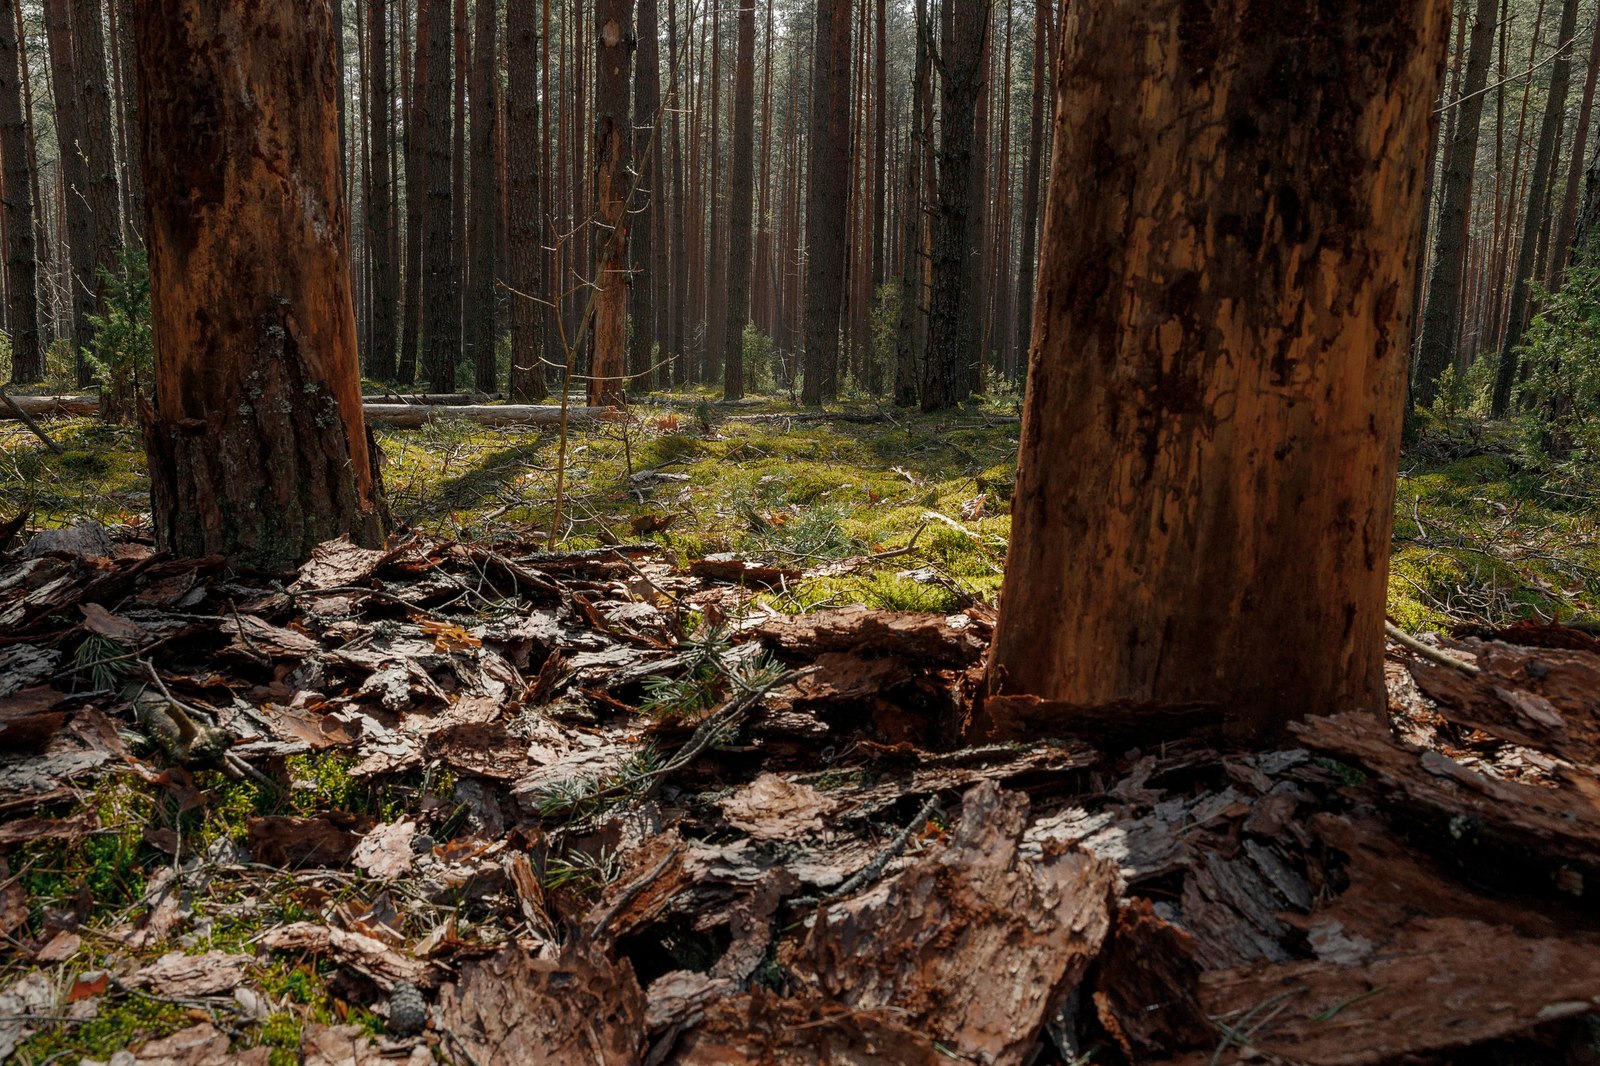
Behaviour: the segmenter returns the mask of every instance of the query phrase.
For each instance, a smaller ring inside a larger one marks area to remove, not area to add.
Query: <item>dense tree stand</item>
[[[1225,714],[1234,732],[1270,735],[1293,715],[1385,706],[1382,665],[1385,593],[1425,157],[1449,14],[1446,0],[1362,0],[1347,4],[1109,0],[1075,7],[1061,62],[1054,157],[1009,557],[990,672],[990,692],[1054,700],[1034,728],[1070,729],[1072,707],[1201,705]],[[999,732],[1017,701],[991,701]]]
[[[347,534],[360,543],[375,544],[382,535],[361,410],[355,318],[347,251],[348,210],[341,189],[332,16],[327,0],[295,5],[256,4],[248,0],[138,0],[135,9],[156,371],[156,400],[146,422],[155,525],[161,547],[189,557],[221,554],[240,564],[274,570],[298,565],[321,541]]]

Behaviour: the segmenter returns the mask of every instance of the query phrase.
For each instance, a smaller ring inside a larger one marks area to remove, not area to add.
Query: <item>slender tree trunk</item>
[[[1519,365],[1518,347],[1525,331],[1531,303],[1531,285],[1537,268],[1539,233],[1545,222],[1548,204],[1544,191],[1555,166],[1560,127],[1564,114],[1571,67],[1571,42],[1576,26],[1578,0],[1564,0],[1557,38],[1562,50],[1552,64],[1548,95],[1529,185],[1522,241],[1512,282],[1512,293],[1506,328],[1491,401],[1491,416],[1501,418],[1508,412]]]
[[[724,229],[726,217],[722,204],[726,183],[724,178],[722,146],[722,40],[721,27],[723,12],[721,5],[711,2],[708,13],[710,44],[710,76],[706,91],[710,96],[709,117],[706,133],[709,149],[709,166],[703,202],[708,231],[707,262],[702,306],[706,342],[703,350],[702,383],[711,384],[717,380],[724,342],[727,289],[726,285],[728,245]]]
[[[1050,0],[1036,0],[1033,65],[1033,88],[1030,115],[1029,147],[1024,171],[1022,200],[1020,269],[1015,347],[1024,360],[1029,350],[1033,327],[1033,306],[1036,271],[1041,167],[1044,145],[1044,110],[1049,88],[1045,81],[1046,57],[1049,45]]]
[[[597,0],[595,11],[596,68],[594,170],[596,220],[601,234],[596,249],[596,282],[599,288],[595,314],[593,363],[587,399],[592,406],[625,405],[626,323],[629,294],[628,250],[631,171],[630,67],[633,38],[633,0]]]
[[[366,210],[371,256],[371,341],[367,355],[370,375],[382,381],[393,381],[396,374],[396,289],[395,238],[392,228],[392,191],[388,162],[390,154],[389,133],[393,118],[389,79],[387,0],[368,0],[370,54],[368,63],[369,133],[373,163],[369,175]]]
[[[426,154],[427,195],[423,219],[422,338],[425,344],[425,375],[434,392],[454,391],[459,319],[454,314],[454,288],[451,275],[455,262],[451,247],[453,235],[451,148],[451,61],[452,20],[449,0],[430,0],[427,4],[427,39],[426,84],[416,90],[425,100],[421,130]]]
[[[660,89],[657,0],[639,0],[637,64],[635,90],[634,155],[639,167],[639,195],[631,229],[631,252],[636,269],[630,344],[630,373],[636,390],[649,391],[653,385],[651,371],[658,332],[657,317],[660,312],[661,250],[655,235],[661,219],[662,151],[659,129]]]
[[[80,100],[80,81],[76,68],[71,31],[69,0],[45,0],[44,10],[55,102],[55,126],[60,152],[63,208],[70,258],[68,285],[70,295],[72,348],[78,386],[88,387],[93,377],[84,354],[91,345],[94,331],[90,316],[94,314],[96,297],[94,217],[90,197],[90,170],[84,150],[86,144]]]
[[[466,165],[467,92],[471,59],[471,41],[466,0],[455,0],[452,35],[453,47],[454,94],[451,124],[450,205],[449,275],[451,331],[454,352],[453,360],[458,371],[462,364],[473,366],[474,354],[466,349],[464,314],[468,283],[466,276],[468,236],[467,205],[469,193]]]
[[[877,171],[873,176],[874,193],[871,280],[874,297],[885,280],[886,243],[888,230],[887,195],[890,180],[887,151],[888,107],[888,89],[887,0],[876,0],[874,10],[874,157],[877,162]]]
[[[426,149],[427,127],[426,93],[429,45],[428,38],[429,0],[416,0],[415,42],[411,76],[402,109],[405,114],[406,198],[406,242],[401,350],[397,378],[399,384],[410,385],[416,381],[422,328],[423,256],[427,193],[429,186]],[[443,0],[431,0],[436,5]]]
[[[37,318],[34,205],[28,167],[27,132],[21,88],[18,40],[15,29],[17,0],[6,0],[0,8],[0,169],[3,173],[6,273],[13,382],[30,383],[40,380],[46,371],[38,337]]]
[[[542,399],[546,395],[544,370],[541,362],[544,308],[538,298],[542,292],[541,201],[539,154],[539,40],[535,21],[537,0],[509,0],[507,11],[508,182],[510,202],[508,244],[511,327],[510,393],[516,403]]]
[[[1434,241],[1434,254],[1426,299],[1422,311],[1421,337],[1411,386],[1413,403],[1431,407],[1436,397],[1438,376],[1453,362],[1461,316],[1462,260],[1469,202],[1468,191],[1476,159],[1485,87],[1494,44],[1498,0],[1477,0],[1460,100],[1454,103],[1458,112],[1453,139],[1446,144],[1440,206]]]
[[[957,406],[971,394],[978,359],[979,294],[973,283],[973,259],[979,244],[981,180],[974,143],[978,100],[982,86],[990,0],[944,0],[946,34],[942,43],[940,140],[938,152],[938,193],[934,212],[933,271],[928,347],[922,394],[922,410],[930,411]]]
[[[79,86],[79,98],[83,113],[84,148],[89,174],[89,201],[93,215],[94,259],[97,275],[116,276],[120,274],[121,232],[118,185],[101,4],[100,0],[72,0],[72,43]],[[96,308],[98,313],[105,313],[103,287],[98,276],[95,280]]]
[[[1547,273],[1547,285],[1553,290],[1559,290],[1571,251],[1573,231],[1582,182],[1597,79],[1600,74],[1600,11],[1597,11],[1597,21],[1591,32],[1591,45],[1567,176],[1565,196],[1551,245],[1552,252]]]
[[[122,177],[126,239],[127,243],[141,243],[145,220],[143,180],[137,161],[137,140],[139,125],[137,98],[133,85],[133,0],[113,0],[117,20],[116,47],[124,83],[121,91],[120,110],[122,118],[124,163]]]
[[[689,369],[684,339],[687,292],[686,202],[685,198],[684,149],[680,118],[682,104],[676,0],[668,0],[668,13],[670,133],[672,144],[672,195],[670,208],[672,281],[667,330],[667,350],[672,360],[671,379],[673,385],[681,387],[687,383]]]
[[[806,207],[805,371],[801,401],[815,407],[838,397],[839,333],[844,300],[844,275],[846,250],[844,246],[846,199],[838,188],[841,176],[849,173],[848,144],[850,61],[850,0],[817,0],[817,8]]]
[[[1384,608],[1426,143],[1450,25],[1448,0],[1285,0],[1268,8],[1245,0],[1103,0],[1078,7],[1064,52],[1040,291],[1007,568],[984,713],[994,734],[1022,735],[1069,730],[1077,707],[1125,707],[1131,716],[1170,708],[1209,709],[1239,738],[1273,738],[1294,715],[1384,711]]]
[[[727,306],[723,356],[725,399],[740,399],[744,394],[743,336],[749,317],[752,260],[751,253],[754,182],[753,170],[754,134],[755,0],[739,0],[734,92],[734,105],[726,296]]]
[[[156,408],[147,414],[146,435],[157,543],[180,556],[223,555],[238,565],[283,572],[302,563],[318,543],[344,535],[370,547],[382,542],[377,494],[362,417],[354,311],[348,259],[348,217],[340,170],[336,101],[339,85],[328,0],[282,5],[243,0],[136,0],[134,12],[144,172],[151,226],[148,234],[156,369]]]
[[[916,42],[914,76],[908,110],[909,138],[905,165],[902,216],[902,260],[899,319],[896,337],[896,366],[893,392],[896,406],[915,406],[918,399],[918,376],[916,361],[917,324],[922,294],[923,263],[921,258],[922,202],[919,192],[922,164],[928,133],[922,123],[921,101],[930,90],[931,64],[929,41],[931,30],[927,17],[926,0],[915,0]]]
[[[499,203],[498,164],[494,151],[498,101],[498,80],[495,66],[498,49],[495,0],[476,0],[471,122],[472,166],[470,254],[467,258],[468,294],[464,324],[468,354],[475,369],[475,388],[487,394],[497,390],[496,344],[497,338],[495,289],[497,224]]]

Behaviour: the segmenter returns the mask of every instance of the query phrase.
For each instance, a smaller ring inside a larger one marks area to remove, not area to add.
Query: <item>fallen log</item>
[[[367,421],[402,428],[415,428],[438,419],[457,418],[488,426],[523,425],[556,425],[561,421],[561,407],[549,405],[488,405],[441,402],[460,400],[469,397],[448,395],[402,397],[404,402],[365,402],[363,408]],[[61,417],[99,414],[99,401],[96,395],[59,395],[55,396],[11,396],[17,409],[30,417]],[[566,412],[569,424],[578,425],[618,419],[624,416],[614,408],[572,407]],[[17,417],[9,410],[0,407],[0,421]]]
[[[99,414],[99,398],[94,395],[21,396],[11,395],[11,406],[23,414],[33,417],[49,417],[95,415]],[[0,409],[0,420],[14,420],[17,416],[11,409]]]

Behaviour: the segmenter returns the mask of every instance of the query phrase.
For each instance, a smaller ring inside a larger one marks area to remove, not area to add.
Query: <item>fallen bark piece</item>
[[[730,996],[709,1001],[699,1022],[681,1040],[668,1062],[676,1066],[949,1066],[952,1061],[928,1033],[905,1023],[890,1009],[849,1009],[820,1001],[783,999],[760,992],[752,995]]]
[[[440,980],[439,972],[430,963],[398,953],[376,938],[354,931],[306,922],[296,922],[272,930],[260,938],[261,945],[270,950],[322,955],[373,980],[383,991],[390,991],[398,984],[404,983],[423,988],[434,988]]]
[[[24,975],[0,992],[0,1062],[8,1061],[15,1048],[35,1030],[31,1017],[50,1013],[56,1002],[56,992],[46,973],[36,970]]]
[[[853,1008],[894,1008],[900,1017],[960,1053],[998,1066],[1025,1063],[1056,999],[1076,986],[1107,936],[1117,883],[1116,865],[1080,851],[1048,852],[1035,864],[1020,855],[1028,800],[985,781],[965,794],[960,821],[948,846],[928,853],[911,866],[862,894],[823,909],[794,960],[797,975],[824,995]]]
[[[299,570],[296,581],[290,586],[291,591],[304,592],[359,585],[370,578],[387,563],[397,556],[398,552],[364,548],[352,544],[346,539],[337,539],[320,544],[313,550],[312,557]]]
[[[86,809],[61,818],[26,817],[0,824],[0,846],[47,840],[66,842],[77,840],[100,827],[100,820],[93,810]]]
[[[230,992],[244,980],[246,967],[254,961],[251,956],[212,951],[197,955],[186,955],[181,952],[171,952],[129,975],[122,983],[132,988],[147,989],[159,995],[174,997],[198,997]]]
[[[336,1026],[310,1022],[303,1030],[301,1040],[302,1066],[426,1066],[434,1061],[426,1046],[421,1044],[412,1047],[404,1057],[386,1054],[360,1026],[350,1025]]]
[[[411,844],[417,833],[417,825],[409,820],[376,827],[363,836],[351,854],[351,863],[372,877],[382,880],[395,880],[410,872],[415,858]]]
[[[824,819],[837,807],[836,803],[811,786],[792,782],[776,774],[764,773],[719,805],[730,824],[758,840],[793,840],[823,831]]]
[[[360,817],[331,811],[328,815],[312,817],[282,816],[265,816],[252,818],[247,821],[248,847],[256,861],[273,866],[285,867],[341,865],[348,861],[361,840],[363,827]]]
[[[1215,1035],[1198,1001],[1201,968],[1196,958],[1198,948],[1192,936],[1157,916],[1149,899],[1137,898],[1120,907],[1099,970],[1093,1000],[1099,1020],[1131,1061],[1147,1061],[1162,1053],[1201,1046]]]
[[[762,565],[744,560],[731,553],[718,553],[690,562],[689,571],[696,577],[745,585],[759,585],[765,587],[775,587],[798,582],[802,575],[800,570]]]
[[[742,639],[762,639],[789,653],[813,659],[823,652],[850,652],[858,654],[900,655],[916,661],[952,665],[967,665],[978,661],[986,649],[986,643],[972,627],[942,616],[909,612],[892,612],[852,606],[791,618],[768,619],[741,633]]]
[[[264,1045],[238,1052],[230,1052],[230,1037],[209,1022],[203,1022],[172,1035],[147,1042],[136,1051],[134,1060],[137,1066],[213,1066],[217,1063],[226,1062],[243,1066],[267,1066],[272,1050]]]
[[[593,941],[575,935],[556,959],[536,959],[514,946],[492,959],[464,965],[459,983],[441,988],[437,1012],[438,1028],[479,1063],[583,1063],[587,1066],[636,1066],[642,1056],[646,1028],[644,996],[627,960],[613,961]]]
[[[1205,974],[1201,982],[1201,1000],[1208,1014],[1225,1026],[1234,1026],[1256,1052],[1311,1066],[1352,1066],[1407,1061],[1409,1056],[1441,1053],[1520,1033],[1545,1023],[1586,1014],[1600,1006],[1600,955],[1590,945],[1555,939],[1521,937],[1501,927],[1454,919],[1419,922],[1382,954],[1361,965],[1297,962]]]

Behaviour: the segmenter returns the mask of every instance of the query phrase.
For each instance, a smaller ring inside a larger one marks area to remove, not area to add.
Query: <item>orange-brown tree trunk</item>
[[[743,362],[743,336],[749,317],[751,281],[751,245],[754,184],[753,180],[755,0],[740,0],[737,12],[738,25],[735,67],[728,260],[724,296],[727,308],[723,340],[724,399],[742,399],[745,387],[745,370]]]
[[[1074,707],[1211,707],[1237,736],[1271,735],[1296,714],[1382,708],[1385,595],[1426,146],[1448,30],[1449,0],[1278,0],[1104,0],[1073,5],[1062,54],[1051,180],[1008,566],[989,678],[988,716],[994,732],[1070,731]]]
[[[536,0],[511,0],[507,7],[507,117],[509,209],[508,247],[511,333],[510,393],[518,403],[546,397],[543,357],[544,320],[541,231],[542,177],[539,146],[540,124],[539,47]]]
[[[276,571],[296,566],[321,541],[347,534],[364,545],[381,540],[380,521],[361,408],[355,317],[347,252],[348,208],[341,187],[332,14],[327,0],[279,6],[246,0],[135,0],[136,57],[147,208],[157,395],[146,424],[154,519],[161,547],[189,557],[221,553],[237,564]]]
[[[596,72],[594,165],[596,217],[599,225],[596,247],[596,280],[600,291],[596,302],[592,372],[588,388],[588,403],[596,406],[625,404],[626,323],[629,300],[628,237],[632,129],[630,119],[630,75],[633,28],[633,0],[598,0],[596,7]]]

